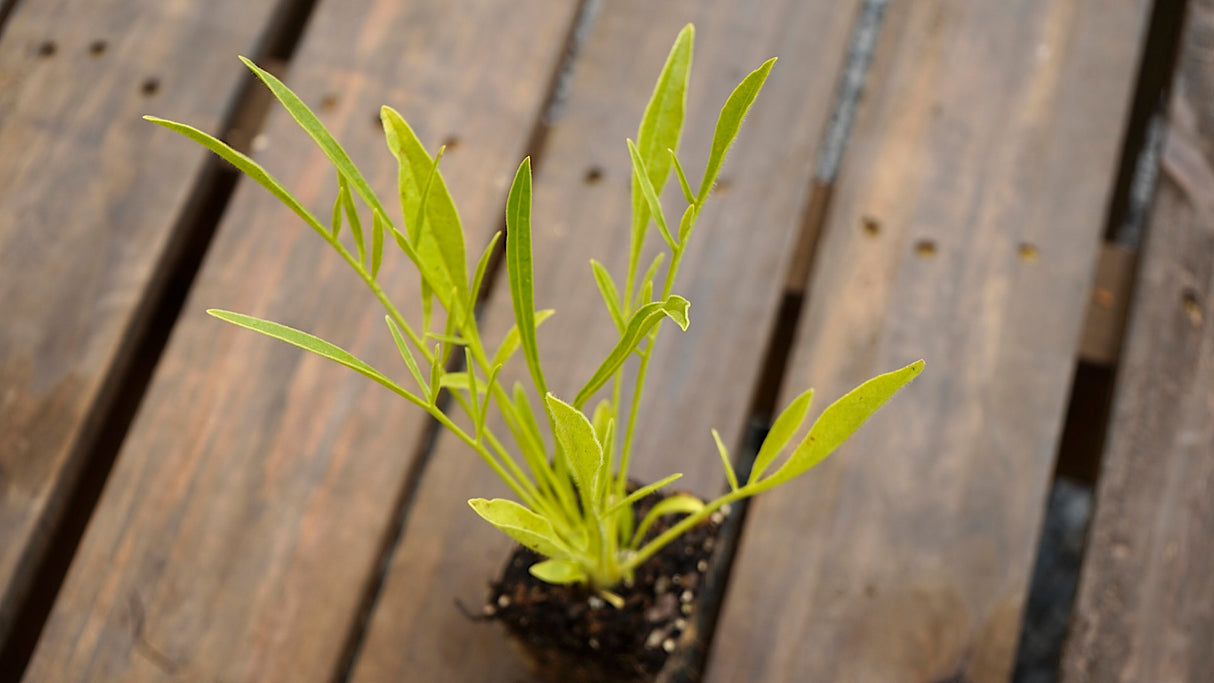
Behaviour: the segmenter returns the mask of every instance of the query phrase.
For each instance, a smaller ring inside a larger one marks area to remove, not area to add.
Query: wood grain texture
[[[1135,72],[1145,2],[1123,0],[894,1],[889,7],[817,262],[789,376],[789,392],[816,385],[819,408],[868,377],[924,356],[928,369],[834,457],[803,479],[756,500],[750,511],[708,669],[709,681],[1001,681],[1009,676],[1041,512],[1061,424]]]
[[[815,157],[858,3],[786,1],[759,4],[733,1],[657,3],[631,0],[604,4],[575,63],[569,98],[551,132],[536,180],[534,223],[537,307],[558,310],[539,330],[548,383],[558,395],[571,396],[608,352],[616,336],[595,286],[587,259],[598,258],[614,273],[623,273],[628,249],[629,163],[624,139],[632,137],[670,43],[684,22],[695,22],[697,37],[682,156],[694,184],[703,168],[718,110],[740,78],[773,54],[780,57],[723,170],[722,181],[698,227],[674,290],[692,300],[690,329],[683,334],[670,325],[659,338],[642,407],[633,469],[638,479],[650,481],[678,470],[686,475],[679,485],[708,496],[719,491],[725,480],[708,430],[715,425],[732,447],[740,441],[761,358],[780,298],[784,267],[802,217]],[[428,680],[513,681],[526,677],[498,627],[468,622],[452,604],[455,599],[477,610],[510,551],[510,541],[470,512],[465,502],[469,497],[507,495],[490,471],[453,439],[443,435],[424,475],[356,671],[355,680]],[[497,339],[514,320],[501,282],[482,325],[491,339]]]
[[[163,280],[161,269],[179,236],[173,230],[206,157],[202,150],[162,143],[138,117],[150,109],[170,111],[209,130],[217,129],[244,76],[230,55],[254,49],[277,0],[222,0],[206,4],[136,0],[53,0],[21,3],[7,19],[0,47],[0,256],[0,466],[0,642],[4,642],[18,600],[30,580],[98,430],[98,418],[114,400],[114,383],[131,363],[131,340],[147,320],[146,304]]]
[[[366,586],[376,571],[379,550],[407,470],[424,434],[424,416],[376,385],[338,366],[207,317],[201,309],[214,306],[251,313],[319,333],[399,377],[407,377],[374,299],[329,247],[252,182],[240,186],[122,452],[37,649],[27,680],[331,680]],[[323,2],[315,12],[288,79],[348,146],[390,207],[395,206],[396,167],[383,142],[377,115],[382,102],[397,106],[431,148],[455,138],[443,163],[476,253],[498,226],[506,188],[542,106],[575,9],[538,0],[364,1]],[[256,147],[262,162],[326,221],[337,189],[335,172],[288,117],[276,110]],[[384,286],[400,304],[416,300],[417,275],[392,248],[380,276]],[[191,143],[162,130],[145,133],[158,149],[191,149]],[[157,107],[156,114],[189,119],[190,112]],[[152,174],[165,171],[127,158],[124,162]],[[419,320],[420,312],[405,306],[406,315]]]
[[[1062,681],[1206,681],[1214,670],[1214,574],[1209,569],[1214,550],[1214,270],[1214,74],[1207,49],[1214,30],[1214,1],[1198,0],[1190,4],[1186,36],[1175,79],[1160,178],[1143,249],[1124,354],[1116,382],[1113,416],[1097,489],[1095,508],[1071,631],[1063,657]]]

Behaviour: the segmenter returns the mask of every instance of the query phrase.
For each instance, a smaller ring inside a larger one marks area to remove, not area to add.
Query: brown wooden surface
[[[223,0],[202,4],[117,0],[43,0],[21,3],[7,18],[0,47],[0,315],[0,577],[0,643],[4,642],[15,609],[45,549],[48,533],[61,515],[66,497],[99,430],[98,418],[114,400],[113,387],[132,361],[130,340],[147,321],[146,303],[163,281],[162,265],[174,247],[176,224],[207,156],[186,145],[165,145],[138,116],[152,109],[185,118],[208,130],[217,130],[244,77],[232,54],[254,50],[277,0]]]
[[[373,298],[325,244],[263,191],[247,181],[239,189],[128,438],[28,671],[27,680],[328,680],[335,675],[403,481],[423,434],[423,416],[375,385],[337,366],[202,315],[211,306],[240,310],[316,331],[394,373],[403,370]],[[378,126],[378,105],[390,102],[406,115],[431,149],[446,138],[451,146],[443,163],[476,255],[499,223],[507,185],[541,109],[575,10],[574,3],[483,0],[409,2],[368,0],[321,3],[287,79],[327,120],[393,207],[395,168]],[[266,131],[261,159],[326,220],[336,189],[335,172],[287,117],[276,111]],[[400,303],[415,300],[416,274],[390,256],[380,277]],[[141,128],[146,144],[178,156],[195,153],[192,144],[163,130]],[[125,155],[122,165],[155,177],[169,164]],[[156,113],[198,123],[200,118],[189,109],[141,102]],[[207,87],[194,95],[207,102],[219,90]]]
[[[1113,418],[1097,490],[1095,509],[1071,632],[1064,656],[1062,681],[1207,681],[1214,669],[1214,571],[1214,419],[1214,225],[1214,70],[1208,57],[1209,38],[1214,28],[1214,1],[1197,0],[1189,5],[1187,36],[1174,83],[1160,182],[1146,235],[1124,355],[1116,383]]]
[[[1144,3],[1117,0],[895,1],[890,5],[823,241],[787,387],[792,392],[814,384],[820,407],[866,377],[924,356],[929,364],[921,377],[838,454],[803,480],[758,499],[751,508],[708,670],[709,681],[1000,681],[1009,676],[1042,507],[1063,414],[1135,70]]]
[[[632,136],[671,41],[684,22],[696,23],[697,38],[682,155],[695,183],[702,169],[719,106],[743,75],[773,54],[780,58],[723,171],[721,186],[699,224],[675,290],[692,301],[690,330],[681,334],[674,326],[663,331],[652,363],[635,452],[634,473],[647,481],[679,470],[687,475],[679,485],[706,495],[718,492],[725,481],[708,430],[715,425],[731,446],[740,441],[752,392],[779,300],[786,261],[800,224],[814,162],[858,3],[814,2],[631,2],[605,2],[575,63],[569,101],[551,133],[537,178],[534,223],[537,306],[558,311],[539,331],[548,382],[559,395],[571,395],[604,357],[614,333],[586,261],[593,256],[619,274],[627,256],[629,165],[624,139]],[[402,680],[514,681],[526,677],[497,625],[471,623],[455,608],[454,599],[478,611],[489,583],[506,560],[511,543],[467,510],[468,497],[506,495],[489,470],[454,440],[443,435],[424,475],[354,676],[359,681]],[[494,339],[512,323],[507,290],[500,284],[482,327]],[[589,186],[584,180],[589,168],[600,168],[603,178]]]

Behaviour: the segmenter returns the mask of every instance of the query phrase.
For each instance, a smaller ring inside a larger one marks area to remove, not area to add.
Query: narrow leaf
[[[380,372],[344,349],[308,333],[281,324],[242,314],[216,309],[209,309],[207,313],[217,318],[301,348],[350,368],[420,405],[426,405],[421,399],[401,388]]]
[[[405,340],[401,331],[391,316],[384,316],[389,328],[392,336],[401,356],[420,389],[424,392],[428,391],[428,384],[423,378],[415,358],[413,354]],[[434,397],[427,395],[427,400],[432,402]]]
[[[281,183],[250,157],[232,148],[225,143],[191,126],[151,116],[143,116],[146,120],[178,133],[198,143],[227,161],[247,176],[251,178],[272,194],[327,240],[332,241],[333,233],[327,228],[292,195]]]
[[[626,507],[630,507],[638,501],[643,498],[674,482],[683,476],[680,472],[666,477],[661,480],[639,488],[634,491],[625,497],[614,503],[601,513],[600,518],[604,518]]]
[[[645,538],[645,534],[654,523],[662,516],[669,514],[692,514],[704,508],[704,503],[697,498],[688,494],[676,494],[661,501],[648,512],[634,534],[631,546],[636,548]]]
[[[736,491],[739,487],[738,480],[727,450],[715,428],[711,430],[714,441],[719,453],[731,490]]]
[[[503,366],[499,364],[492,366],[491,370],[485,383],[484,397],[483,397],[475,426],[478,439],[484,431],[484,426],[488,413],[490,397],[493,395],[493,388],[497,382],[498,376]]]
[[[339,181],[339,190],[334,202],[332,217],[331,230],[330,234],[336,240],[340,233],[342,222],[342,218],[344,202],[344,194]]]
[[[532,183],[529,156],[520,164],[508,196],[506,211],[506,257],[513,307],[525,359],[538,392],[546,394],[547,390],[540,364],[537,344],[533,286],[533,276],[531,225],[531,205]]]
[[[641,281],[641,288],[638,292],[638,299],[633,308],[639,308],[641,304],[649,303],[652,296],[652,284],[661,265],[664,261],[666,254],[665,252],[658,252],[645,273]],[[649,289],[645,289],[648,285]]]
[[[529,572],[537,578],[548,583],[561,585],[575,583],[584,583],[588,581],[588,577],[585,571],[580,565],[569,561],[548,559],[535,564],[529,568]]]
[[[595,433],[600,442],[606,446],[607,431],[614,416],[611,401],[607,399],[603,399],[596,406],[591,419]],[[608,453],[611,451],[604,449]]]
[[[694,228],[697,216],[696,205],[689,205],[686,209],[680,221],[679,234],[679,244],[685,246]]]
[[[345,151],[302,100],[275,76],[257,66],[250,60],[242,56],[241,60],[259,79],[263,81],[300,127],[316,142],[318,146],[334,165],[339,173],[349,179],[351,187],[373,211],[378,211],[386,220],[388,214],[361,173]]]
[[[606,465],[603,451],[593,426],[581,411],[565,403],[550,393],[545,398],[549,413],[553,420],[555,436],[568,463],[576,484],[582,496],[583,502],[587,509],[597,513],[601,506],[601,493],[605,483]]]
[[[801,427],[809,410],[814,392],[812,388],[798,396],[786,407],[774,422],[763,442],[753,464],[748,482],[757,482],[762,475]]]
[[[651,182],[649,173],[636,145],[629,138],[627,142],[633,166],[634,179],[640,189],[648,207],[649,211],[657,224],[660,233],[663,239],[672,250],[676,249],[677,245],[674,241],[669,231],[661,204],[654,186]]]
[[[683,125],[686,97],[693,51],[694,29],[689,23],[679,33],[667,58],[643,115],[636,138],[636,146],[648,172],[647,178],[653,188],[659,192],[664,185],[671,167],[671,162],[666,150],[677,149]],[[634,209],[640,198],[634,190]]]
[[[346,221],[350,226],[352,236],[355,243],[359,264],[366,265],[365,243],[363,234],[361,221],[351,195],[346,177],[339,174],[339,194],[346,217]]]
[[[684,171],[673,149],[667,149],[678,180],[685,199],[689,205],[694,205],[696,201],[691,189]]]
[[[484,278],[487,270],[488,264],[494,252],[497,243],[502,235],[500,230],[494,234],[489,243],[483,252],[477,264],[472,285],[470,289],[470,299],[468,305],[468,310],[474,310],[476,302],[482,288]]]
[[[590,261],[596,283],[610,315],[618,330],[622,332],[626,326],[620,307],[618,291],[608,271],[598,262],[592,259]]]
[[[633,316],[619,341],[600,366],[578,393],[573,405],[579,408],[601,387],[605,384],[655,325],[664,317],[670,317],[681,329],[686,330],[688,323],[687,315],[689,304],[687,300],[677,295],[673,295],[662,302],[651,302],[639,308]]]
[[[762,483],[780,483],[798,476],[822,461],[849,437],[899,390],[919,375],[925,365],[921,359],[901,369],[872,378],[827,407],[811,428],[807,436],[798,446],[783,466]]]
[[[520,335],[516,324],[508,331],[493,358],[490,365],[502,364],[506,363],[513,354],[520,347]],[[552,309],[545,309],[535,313],[535,323],[536,329],[556,312]]]
[[[385,227],[379,213],[372,212],[372,241],[371,264],[371,278],[375,279],[382,264]]]
[[[716,181],[720,169],[729,149],[737,135],[744,117],[760,91],[777,58],[771,58],[751,73],[734,89],[721,110],[715,130],[709,158],[703,179],[698,193],[696,205],[703,204]]]
[[[567,559],[569,554],[555,532],[549,521],[514,501],[503,499],[488,500],[478,498],[469,500],[469,504],[478,515],[522,545],[546,557],[554,559]]]
[[[432,406],[436,403],[441,385],[441,379],[444,373],[444,357],[442,353],[442,344],[436,344],[434,350],[431,363],[429,393]]]

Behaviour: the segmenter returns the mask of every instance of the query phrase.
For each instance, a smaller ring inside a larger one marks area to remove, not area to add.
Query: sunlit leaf
[[[756,457],[749,476],[749,482],[754,482],[758,480],[789,442],[796,431],[800,429],[808,413],[814,392],[812,388],[796,397],[774,421]]]
[[[507,231],[506,236],[506,250],[507,270],[516,322],[524,355],[537,390],[542,393],[548,393],[540,364],[536,336],[535,306],[534,301],[531,226],[531,206],[532,184],[530,157],[526,157],[520,165],[508,195],[506,214]]]
[[[583,583],[587,581],[588,577],[585,571],[580,565],[569,561],[548,559],[535,564],[529,568],[529,572],[537,578],[548,583],[561,585],[575,583]]]
[[[579,408],[600,388],[604,385],[633,351],[645,335],[664,317],[668,317],[685,331],[689,323],[687,315],[689,304],[687,300],[677,295],[673,295],[662,302],[652,302],[641,307],[634,314],[620,340],[600,366],[578,393],[573,405]]]
[[[777,58],[773,57],[747,76],[733,91],[721,110],[715,130],[709,159],[696,201],[697,206],[703,204],[716,181],[721,166],[731,146],[737,135],[743,120],[766,80]]]
[[[522,545],[548,558],[557,559],[568,559],[569,553],[558,537],[549,521],[514,501],[503,499],[488,500],[479,498],[469,500],[469,504],[478,515]]]
[[[555,436],[568,462],[576,483],[585,503],[596,512],[600,509],[603,488],[606,482],[606,464],[602,446],[597,437],[593,426],[581,411],[548,393],[545,400],[555,428]]]
[[[636,548],[645,538],[645,534],[649,529],[661,516],[671,514],[693,514],[703,509],[704,503],[697,498],[688,494],[677,494],[663,499],[650,510],[642,520],[635,533],[631,545]]]

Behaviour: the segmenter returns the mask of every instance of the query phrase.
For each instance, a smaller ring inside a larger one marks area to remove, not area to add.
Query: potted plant
[[[401,115],[386,105],[380,110],[388,148],[399,164],[399,223],[320,121],[288,87],[247,59],[242,59],[328,157],[339,174],[331,220],[325,224],[254,160],[191,126],[153,117],[145,118],[198,141],[266,188],[318,233],[364,281],[386,312],[386,326],[403,360],[403,382],[321,338],[277,323],[227,311],[209,310],[213,316],[302,348],[353,369],[427,412],[478,455],[513,492],[515,499],[472,499],[472,510],[518,543],[491,595],[485,613],[505,624],[539,670],[553,680],[651,680],[690,631],[696,597],[728,505],[791,480],[823,460],[924,367],[921,361],[871,379],[828,406],[782,462],[778,458],[806,422],[813,390],[797,395],[774,422],[744,482],[738,478],[724,444],[713,430],[729,492],[707,502],[687,493],[663,493],[680,475],[641,485],[628,478],[640,390],[661,322],[667,319],[686,330],[689,302],[673,292],[680,262],[733,140],[775,61],[774,57],[744,78],[721,108],[703,178],[694,190],[676,154],[682,126],[694,31],[689,25],[679,33],[643,115],[635,141],[626,141],[633,168],[630,258],[622,282],[593,260],[592,273],[619,336],[612,350],[575,395],[559,397],[547,388],[535,329],[554,312],[535,309],[531,239],[531,166],[528,158],[519,165],[506,204],[505,260],[516,324],[496,345],[483,338],[473,311],[500,233],[494,236],[469,277],[461,222],[438,166],[444,149],[431,156]],[[421,321],[408,321],[377,283],[386,244],[395,244],[420,272]],[[672,171],[687,205],[678,221],[668,221],[658,198]],[[499,379],[503,366],[520,353],[532,383],[507,386]],[[652,224],[667,248],[643,270],[639,255]],[[635,391],[625,398],[622,379],[626,370],[636,371]],[[370,211],[370,226],[364,226],[360,211]],[[489,419],[493,411],[510,437]]]

